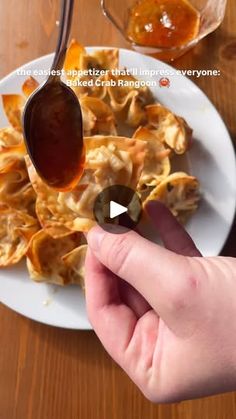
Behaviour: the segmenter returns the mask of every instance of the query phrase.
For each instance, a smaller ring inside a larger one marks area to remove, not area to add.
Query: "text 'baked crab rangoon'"
[[[2,95],[4,110],[11,126],[0,129],[0,266],[4,267],[18,263],[25,256],[28,270],[32,279],[38,282],[47,282],[61,285],[78,284],[83,287],[84,267],[87,245],[83,234],[96,224],[93,213],[93,208],[96,197],[106,187],[119,184],[130,187],[139,194],[144,206],[148,200],[160,200],[165,203],[176,217],[183,223],[196,211],[199,201],[199,184],[196,178],[185,173],[172,171],[172,160],[174,156],[186,153],[191,143],[192,131],[185,120],[155,101],[148,87],[136,88],[123,86],[109,87],[108,83],[100,87],[72,87],[81,102],[86,158],[83,176],[75,187],[70,192],[59,192],[47,186],[37,174],[26,152],[22,132],[22,113],[27,99],[38,86],[38,82],[31,77],[23,82],[22,94],[10,95]],[[125,76],[113,75],[108,71],[119,68],[119,55],[117,49],[99,50],[89,55],[83,47],[74,40],[68,50],[64,68],[69,79],[79,79],[73,72],[87,70],[91,68],[108,70],[102,77],[107,81],[121,77],[127,80],[135,79],[129,75]],[[130,137],[123,135],[125,129],[132,133]],[[88,79],[95,76],[80,76]]]

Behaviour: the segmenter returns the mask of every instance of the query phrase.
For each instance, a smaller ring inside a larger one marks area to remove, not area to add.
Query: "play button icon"
[[[128,210],[128,208],[114,201],[110,201],[110,218],[112,219],[122,214],[127,212]]]
[[[117,225],[125,227],[129,229],[134,229],[138,223],[141,217],[142,207],[140,199],[137,193],[131,189],[125,186],[119,185],[114,185],[104,189],[103,191],[99,193],[95,201],[94,208],[94,217],[100,226],[106,230],[111,232],[109,225]],[[121,232],[118,228],[117,232],[119,233]],[[111,230],[116,233],[114,229]]]

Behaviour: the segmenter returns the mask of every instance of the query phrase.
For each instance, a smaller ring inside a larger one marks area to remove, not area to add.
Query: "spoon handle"
[[[61,14],[59,32],[58,41],[55,55],[51,70],[61,70],[63,66],[67,49],[67,45],[70,32],[73,12],[74,0],[61,0]],[[52,76],[52,75],[48,78],[60,78],[60,76]]]

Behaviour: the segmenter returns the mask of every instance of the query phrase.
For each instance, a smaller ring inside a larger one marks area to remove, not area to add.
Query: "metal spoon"
[[[68,190],[74,187],[80,178],[83,172],[84,156],[82,120],[81,110],[78,99],[72,90],[60,80],[60,73],[63,67],[64,62],[67,49],[67,44],[71,26],[74,0],[62,0],[62,9],[60,23],[58,42],[55,56],[48,79],[29,98],[24,111],[23,118],[23,125],[25,141],[28,152],[34,166],[41,178],[50,186],[59,190]]]

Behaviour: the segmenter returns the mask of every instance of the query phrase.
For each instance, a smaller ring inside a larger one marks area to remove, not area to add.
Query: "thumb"
[[[198,276],[197,278],[199,264],[194,262],[194,258],[188,258],[174,253],[151,242],[142,237],[132,230],[121,234],[114,234],[104,231],[101,227],[97,226],[89,231],[87,238],[88,245],[99,261],[115,274],[133,286],[148,302],[155,310],[169,325],[176,316],[176,312],[180,313],[186,306],[190,306],[198,284]]]

